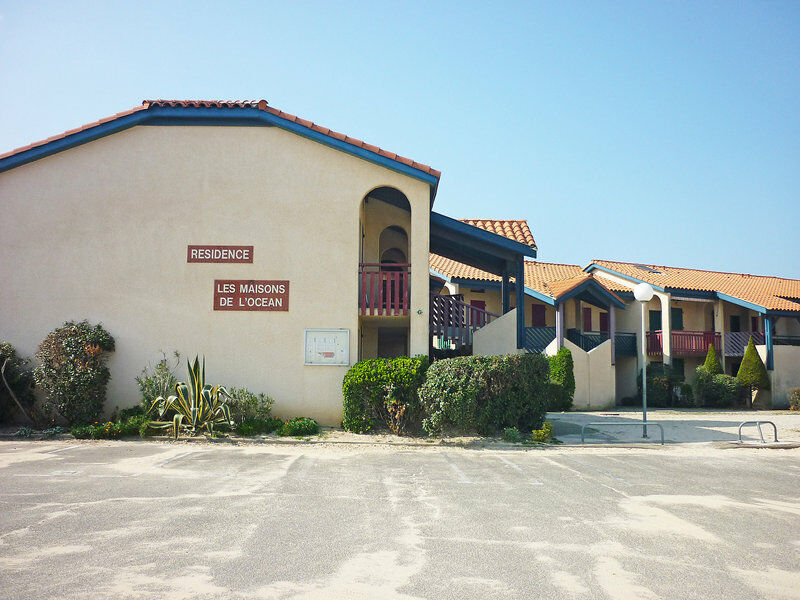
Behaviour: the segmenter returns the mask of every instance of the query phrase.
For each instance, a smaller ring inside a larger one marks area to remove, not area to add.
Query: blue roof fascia
[[[552,306],[556,306],[556,300],[551,297],[536,291],[530,288],[525,287],[524,290],[525,294]]]
[[[142,110],[70,135],[30,149],[0,160],[0,173],[65,150],[96,140],[143,123],[148,117],[147,110]]]
[[[429,268],[429,273],[449,283],[452,282],[451,279],[433,269]]]
[[[457,284],[472,288],[500,289],[501,285],[499,282],[454,277],[451,281]]]
[[[560,304],[579,295],[588,289],[590,289],[598,294],[616,307],[625,310],[626,308],[626,304],[616,297],[601,285],[591,279],[588,279],[557,299]]]
[[[717,299],[718,297],[717,293],[713,291],[699,290],[693,290],[681,288],[668,287],[664,290],[673,296],[673,299],[680,300],[681,297],[707,299]]]
[[[312,140],[425,182],[432,186],[432,201],[438,182],[436,177],[407,165],[326,135],[259,109],[247,107],[236,108],[208,107],[151,107],[70,135],[7,158],[0,161],[0,172],[109,135],[137,125],[173,125],[276,126]]]
[[[766,308],[726,294],[718,292],[716,294],[718,298],[736,305],[744,307],[759,313],[760,314],[764,314],[768,312]]]
[[[470,237],[500,248],[507,251],[536,259],[536,251],[529,246],[502,236],[459,221],[445,215],[431,211],[430,218],[431,225],[435,225],[452,231],[468,238]]]
[[[647,283],[652,286],[655,291],[665,292],[664,288],[650,283],[618,272],[600,265],[593,263],[584,268],[584,272],[590,273],[595,270],[599,270],[619,277],[628,281],[635,283]]]

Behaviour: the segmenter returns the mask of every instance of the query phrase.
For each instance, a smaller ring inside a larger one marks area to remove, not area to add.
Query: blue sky
[[[539,245],[540,260],[584,264],[596,258],[800,277],[800,2],[683,2],[389,3],[17,2],[0,1],[0,153],[137,105],[145,98],[266,99],[272,105],[443,170],[435,209],[458,218],[527,218]]]

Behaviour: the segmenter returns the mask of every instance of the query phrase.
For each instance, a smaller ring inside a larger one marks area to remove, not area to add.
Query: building
[[[0,231],[4,284],[0,290],[0,338],[14,344],[22,354],[32,355],[47,333],[71,318],[102,322],[118,343],[111,359],[107,411],[139,401],[134,378],[164,350],[179,350],[184,356],[205,355],[209,382],[251,389],[275,397],[278,416],[307,415],[332,426],[341,422],[341,383],[347,368],[359,359],[400,353],[425,354],[429,348],[429,251],[505,277],[522,270],[524,258],[536,256],[532,247],[432,212],[440,175],[435,169],[271,107],[266,101],[154,101],[0,156]]]
[[[332,426],[341,422],[341,382],[348,367],[360,359],[409,354],[543,352],[551,354],[566,345],[573,353],[576,378],[576,408],[603,409],[636,392],[637,348],[646,343],[650,360],[668,363],[689,373],[712,343],[719,346],[728,371],[735,369],[748,338],[753,335],[771,371],[778,406],[790,387],[799,385],[800,347],[792,346],[800,333],[800,282],[596,260],[587,267],[536,262],[537,246],[526,221],[518,220],[456,220],[432,211],[441,174],[435,169],[271,107],[266,101],[154,101],[0,156],[1,260],[6,267],[0,295],[0,338],[14,344],[22,354],[32,355],[49,331],[74,318],[103,323],[118,342],[112,358],[107,411],[139,402],[135,377],[164,350],[206,356],[208,381],[264,392],[276,399],[275,412],[282,416],[307,415]],[[630,291],[638,281],[648,281],[657,289],[649,314],[651,326],[645,341],[639,340],[640,314]]]

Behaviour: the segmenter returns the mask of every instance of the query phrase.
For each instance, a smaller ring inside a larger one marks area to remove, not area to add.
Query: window
[[[599,316],[599,330],[602,332],[609,332],[610,329],[609,324],[609,312],[601,312]]]
[[[673,307],[670,311],[671,317],[671,323],[670,323],[672,331],[680,331],[684,329],[683,320],[683,311],[681,308],[677,308]]]
[[[754,332],[759,332],[759,320],[757,316],[751,316],[751,331]]]
[[[592,312],[591,308],[584,307],[583,310],[583,331],[592,331]]]
[[[671,367],[673,374],[678,375],[681,379],[685,379],[685,372],[684,359],[678,358],[673,358]]]
[[[741,323],[739,315],[730,315],[729,320],[729,332],[741,332]]]
[[[661,310],[649,310],[649,331],[656,331],[661,330]]]
[[[531,306],[532,312],[532,327],[544,327],[546,324],[546,306],[539,304],[534,304]]]

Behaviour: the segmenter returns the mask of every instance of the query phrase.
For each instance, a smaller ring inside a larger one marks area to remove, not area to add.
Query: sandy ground
[[[474,598],[729,599],[733,598],[800,599],[800,449],[742,447],[719,441],[640,446],[617,445],[503,446],[492,441],[446,440],[431,444],[420,438],[412,448],[390,436],[350,436],[334,432],[313,441],[281,440],[267,443],[139,441],[0,441],[0,586],[4,598],[116,598],[457,599]]]

